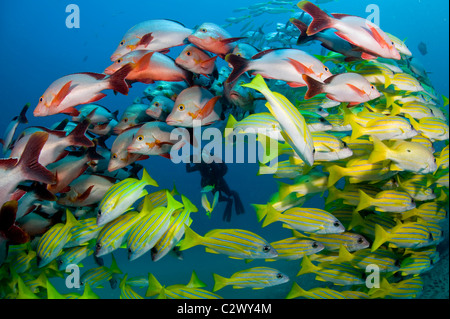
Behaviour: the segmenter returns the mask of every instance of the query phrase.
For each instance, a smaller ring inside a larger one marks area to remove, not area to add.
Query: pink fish
[[[257,54],[250,59],[246,59],[242,57],[232,54],[227,55],[225,60],[231,64],[233,69],[227,80],[228,83],[235,81],[243,73],[251,70],[255,74],[261,74],[264,78],[282,80],[292,87],[300,87],[306,85],[302,77],[303,73],[317,80],[323,81],[332,75],[328,67],[323,64],[320,60],[301,50],[295,49],[270,49]]]
[[[104,74],[92,73],[88,72],[71,74],[63,77],[57,80],[51,84],[40,98],[38,104],[33,113],[35,117],[45,116],[62,113],[76,116],[81,113],[75,107],[81,104],[86,104],[98,101],[107,95],[100,91],[111,89],[125,95],[128,95],[129,85],[125,82],[125,78],[131,69],[131,65],[122,69],[108,77]]]
[[[188,37],[189,42],[193,44],[202,49],[218,55],[223,58],[234,49],[235,46],[234,42],[245,38],[239,37],[233,37],[225,30],[217,25],[213,23],[203,23],[195,32]]]
[[[86,119],[80,123],[67,135],[65,131],[54,131],[43,128],[38,128],[41,132],[45,132],[48,136],[43,147],[39,157],[39,163],[44,166],[54,162],[66,156],[69,153],[65,149],[70,146],[94,147],[94,143],[84,135],[90,123],[88,119]],[[32,137],[34,135],[27,134],[18,139],[13,148],[10,155],[12,157],[18,157],[25,152],[26,145]]]
[[[215,62],[218,56],[211,57],[209,54],[193,45],[187,45],[184,49],[175,60],[175,63],[185,69],[197,74],[201,74],[207,76],[213,73],[216,69]]]
[[[375,59],[378,57],[400,60],[401,56],[391,39],[377,26],[366,19],[356,16],[344,14],[333,14],[330,16],[315,5],[308,1],[302,1],[298,3],[298,7],[312,16],[313,20],[307,30],[307,35],[311,36],[323,30],[332,28],[337,30],[335,34],[358,48],[354,49],[362,52],[361,59]]]
[[[154,20],[148,20],[140,23],[128,30],[119,44],[119,45],[111,57],[111,61],[115,61],[129,52],[136,50],[142,50],[164,52],[168,52],[171,47],[184,45],[187,37],[192,33],[191,29],[187,28],[182,24],[176,21],[161,19],[156,19]]]
[[[114,73],[115,74],[119,72],[125,72],[128,68],[132,69],[127,73],[126,80],[141,82],[147,84],[151,84],[157,81],[164,81],[173,82],[186,81],[190,86],[192,83],[192,73],[176,65],[173,59],[159,52],[137,51],[131,52],[137,61],[138,62],[130,62]],[[123,59],[127,59],[126,55]],[[139,54],[142,57],[138,58]]]
[[[305,95],[305,99],[309,99],[318,94],[325,93],[327,98],[340,102],[348,102],[350,106],[352,106],[372,100],[379,97],[381,95],[374,85],[367,81],[367,79],[356,73],[344,73],[340,74],[334,75],[325,80],[323,83],[312,78],[307,75],[303,75],[303,79],[307,83],[308,89]]]

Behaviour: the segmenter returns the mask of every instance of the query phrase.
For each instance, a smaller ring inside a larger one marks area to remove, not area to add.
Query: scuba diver
[[[208,186],[213,187],[213,192],[219,192],[219,202],[226,202],[226,207],[224,212],[223,219],[228,222],[231,220],[233,200],[234,200],[236,214],[243,214],[245,211],[239,195],[236,191],[231,190],[224,178],[227,172],[228,168],[226,164],[221,162],[219,163],[213,162],[209,164],[204,162],[202,157],[202,163],[186,163],[186,170],[188,173],[192,172],[199,171],[201,175],[201,187],[204,188]]]

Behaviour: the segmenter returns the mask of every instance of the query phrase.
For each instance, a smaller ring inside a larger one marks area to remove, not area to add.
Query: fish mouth
[[[130,146],[127,147],[127,152],[130,153],[135,153],[140,150],[138,149],[140,148]]]
[[[173,119],[166,119],[166,123],[169,125],[174,126],[181,122],[182,121],[178,121]]]
[[[114,72],[115,71],[109,68],[107,68],[104,70],[104,74],[108,75],[112,75]]]

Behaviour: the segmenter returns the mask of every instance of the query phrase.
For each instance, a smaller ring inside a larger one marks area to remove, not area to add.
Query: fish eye
[[[115,62],[120,63],[123,61],[120,59],[119,59]]]
[[[410,153],[412,151],[410,149],[406,149],[408,150],[406,151]]]
[[[328,67],[325,67],[324,69],[327,73],[329,71]]]
[[[316,152],[316,149],[314,147],[313,149],[313,154],[317,153]]]
[[[436,163],[436,158],[434,158],[434,163]]]
[[[414,198],[411,198],[411,203],[414,204],[415,202]]]
[[[364,241],[362,237],[359,237],[357,241],[358,244],[362,244]]]
[[[112,154],[111,158],[113,159],[117,159],[117,157],[118,157],[116,153]]]
[[[178,110],[180,111],[184,111],[185,107],[183,104],[181,104],[178,106]]]
[[[318,248],[318,243],[317,242],[313,242],[312,247],[314,248]]]
[[[99,208],[97,215],[100,216],[101,216],[102,212]]]
[[[156,101],[153,105],[156,107],[159,107],[161,105],[157,102]]]
[[[324,121],[326,120],[322,117],[318,120],[322,123],[326,122]]]
[[[428,236],[428,240],[433,240],[433,236],[431,232],[430,232]]]
[[[344,148],[347,148],[348,146],[346,142],[342,141],[342,144]]]
[[[43,101],[43,97],[40,97],[39,102],[42,102]]]
[[[189,52],[188,50],[186,53],[187,56],[190,56],[191,54],[190,50]]]
[[[125,123],[129,122],[128,121],[128,118],[124,118],[122,121]]]
[[[207,32],[207,29],[205,28],[203,28],[199,30],[202,32],[205,33]]]
[[[241,56],[241,53],[237,53],[234,55],[238,56]]]
[[[371,85],[371,89],[374,90],[375,89],[374,85]]]
[[[268,245],[266,245],[263,247],[263,251],[265,252],[269,252],[271,249],[272,248]]]
[[[141,141],[145,140],[143,139],[145,138],[141,135],[139,135],[136,139],[136,140]]]
[[[102,247],[101,243],[96,243],[96,244],[95,248],[96,246],[96,250],[100,250]]]
[[[277,273],[276,277],[279,279],[283,278],[284,277],[282,273]]]
[[[333,223],[333,226],[338,227],[340,226],[340,223],[337,221]]]
[[[125,42],[123,40],[120,42],[120,46],[123,46]]]

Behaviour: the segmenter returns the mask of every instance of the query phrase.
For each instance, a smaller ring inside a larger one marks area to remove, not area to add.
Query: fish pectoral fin
[[[77,85],[72,86],[72,81],[69,81],[64,85],[54,97],[51,102],[50,107],[56,107],[60,105],[61,103],[66,97]]]
[[[369,26],[370,32],[371,30],[372,35],[377,42],[378,43],[382,46],[380,47],[388,47],[388,44],[378,31],[377,29],[372,26]]]
[[[296,69],[298,73],[303,74],[312,74],[314,73],[312,69],[311,68],[306,66],[302,63],[296,60],[291,58],[287,58],[287,59],[292,66]]]
[[[359,96],[364,97],[367,95],[365,91],[359,88],[352,84],[349,83],[345,84],[349,87],[359,95]]]
[[[210,248],[206,247],[205,249],[205,253],[206,252],[208,253],[219,254],[218,252]]]

